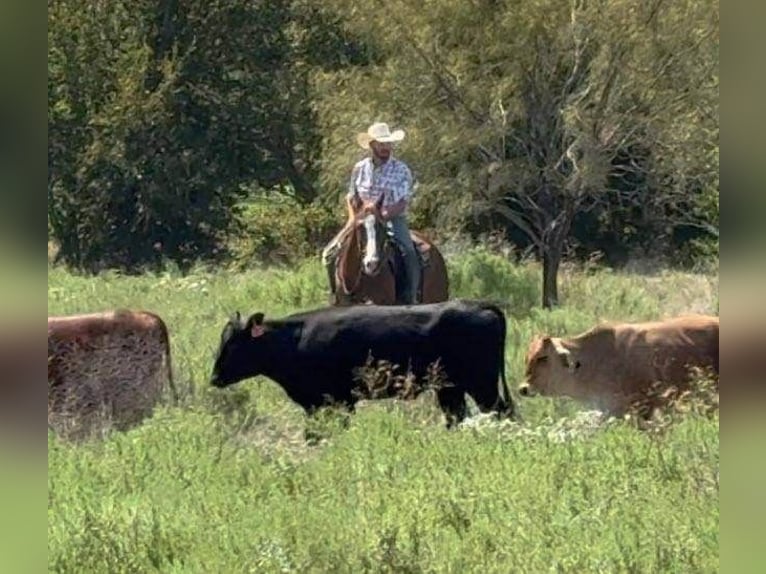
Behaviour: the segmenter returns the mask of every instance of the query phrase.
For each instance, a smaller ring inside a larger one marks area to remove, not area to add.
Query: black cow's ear
[[[255,338],[261,336],[265,332],[265,328],[263,325],[264,317],[264,313],[258,312],[250,316],[246,325],[246,330],[249,330],[251,332],[251,336]]]
[[[258,312],[251,315],[248,319],[245,325],[245,328],[249,329],[255,326],[262,325],[264,320],[264,313]]]

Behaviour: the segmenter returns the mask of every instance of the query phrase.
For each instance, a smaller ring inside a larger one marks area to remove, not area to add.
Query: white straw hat
[[[378,122],[371,125],[366,132],[362,132],[357,135],[357,142],[363,149],[368,149],[370,142],[375,141],[385,143],[394,142],[398,142],[404,139],[405,135],[404,131],[400,129],[394,130],[392,133],[387,123]]]

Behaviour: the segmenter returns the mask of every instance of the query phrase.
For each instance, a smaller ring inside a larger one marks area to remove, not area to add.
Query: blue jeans
[[[403,215],[398,215],[387,222],[387,227],[395,240],[402,250],[404,255],[404,286],[401,298],[405,304],[415,304],[419,285],[420,273],[420,263],[410,233],[406,217]]]

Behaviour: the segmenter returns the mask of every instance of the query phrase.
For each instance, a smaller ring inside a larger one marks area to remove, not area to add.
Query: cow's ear
[[[263,324],[264,318],[264,313],[259,312],[250,316],[246,325],[246,329],[250,331],[252,337],[255,338],[262,336],[265,333],[266,329]]]
[[[562,344],[560,339],[548,337],[547,341],[552,347],[566,369],[574,371],[577,363],[572,356],[571,351],[565,348]]]
[[[547,335],[542,338],[542,349],[549,353],[554,354],[558,354],[560,349],[560,345],[557,345],[553,337]]]

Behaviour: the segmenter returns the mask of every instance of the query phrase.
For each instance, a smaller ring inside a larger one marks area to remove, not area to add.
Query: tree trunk
[[[285,171],[288,179],[292,185],[295,191],[296,198],[302,205],[306,205],[312,202],[317,196],[316,190],[311,184],[308,179],[290,164]]]
[[[153,38],[149,38],[149,43],[154,49],[154,55],[153,62],[147,66],[146,76],[144,80],[144,85],[147,90],[152,92],[156,90],[162,79],[162,73],[160,67],[162,61],[171,50],[175,39],[176,30],[174,21],[178,10],[178,0],[159,0],[157,3],[155,20],[156,30],[156,34]]]
[[[547,233],[542,233],[543,247],[543,285],[542,302],[543,308],[548,309],[558,306],[559,302],[558,293],[558,273],[566,242],[576,210],[577,202],[572,195],[565,194],[562,210],[547,228]]]
[[[543,308],[550,309],[558,305],[558,293],[557,278],[562,252],[560,246],[550,246],[543,252],[543,281],[542,304]]]

